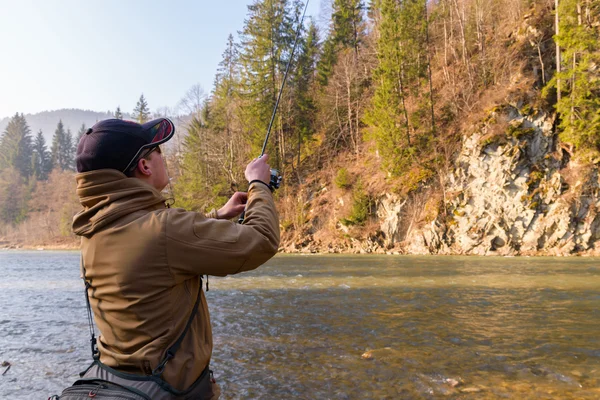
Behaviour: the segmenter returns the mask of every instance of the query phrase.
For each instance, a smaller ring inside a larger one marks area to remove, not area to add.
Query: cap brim
[[[123,172],[126,172],[133,167],[131,166],[145,150],[163,144],[172,138],[175,133],[175,127],[172,121],[167,118],[158,118],[141,125],[143,129],[144,135],[149,143],[141,147],[132,159]]]
[[[175,132],[175,127],[171,120],[167,118],[159,118],[148,122],[142,125],[144,133],[148,135],[147,137],[151,142],[145,146],[146,148],[161,144],[166,142],[172,138]]]

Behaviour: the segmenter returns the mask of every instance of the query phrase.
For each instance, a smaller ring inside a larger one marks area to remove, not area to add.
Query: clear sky
[[[19,113],[32,113],[63,108],[79,108],[100,111],[115,110],[118,105],[125,112],[132,112],[140,95],[144,94],[152,110],[165,106],[174,108],[189,88],[198,83],[209,93],[229,34],[237,38],[237,32],[243,28],[249,0],[0,0],[0,118]],[[321,0],[310,0],[308,14],[316,17],[319,13]]]

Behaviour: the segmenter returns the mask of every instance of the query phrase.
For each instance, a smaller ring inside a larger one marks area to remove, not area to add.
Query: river
[[[259,269],[236,276],[210,279],[209,303],[215,339],[212,367],[223,391],[223,399],[600,399],[600,260],[591,258],[499,258],[376,256],[301,256],[279,255]],[[4,251],[0,253],[0,361],[10,362],[10,368],[0,366],[0,399],[46,399],[74,381],[90,360],[89,339],[82,282],[79,278],[78,252]]]

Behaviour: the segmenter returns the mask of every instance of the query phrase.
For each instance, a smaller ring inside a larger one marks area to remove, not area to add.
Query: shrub
[[[364,225],[364,224],[371,213],[373,202],[372,198],[366,192],[360,182],[358,182],[353,192],[353,202],[351,214],[347,218],[343,218],[340,222],[345,226],[358,225]]]
[[[351,178],[350,174],[346,168],[341,168],[338,172],[336,176],[334,181],[337,187],[340,188],[345,189],[351,187],[351,183],[350,182]]]

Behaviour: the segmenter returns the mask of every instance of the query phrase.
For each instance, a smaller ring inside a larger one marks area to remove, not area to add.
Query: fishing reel
[[[270,175],[271,173],[270,179],[269,186],[272,192],[273,191],[279,188],[282,181],[282,176],[280,176],[278,170],[274,169],[270,169]]]
[[[282,181],[282,176],[279,175],[279,171],[275,169],[270,169],[270,180],[268,185],[270,190],[273,192],[280,187],[280,185]],[[238,222],[240,224],[244,223],[245,215],[245,209],[239,217]]]

